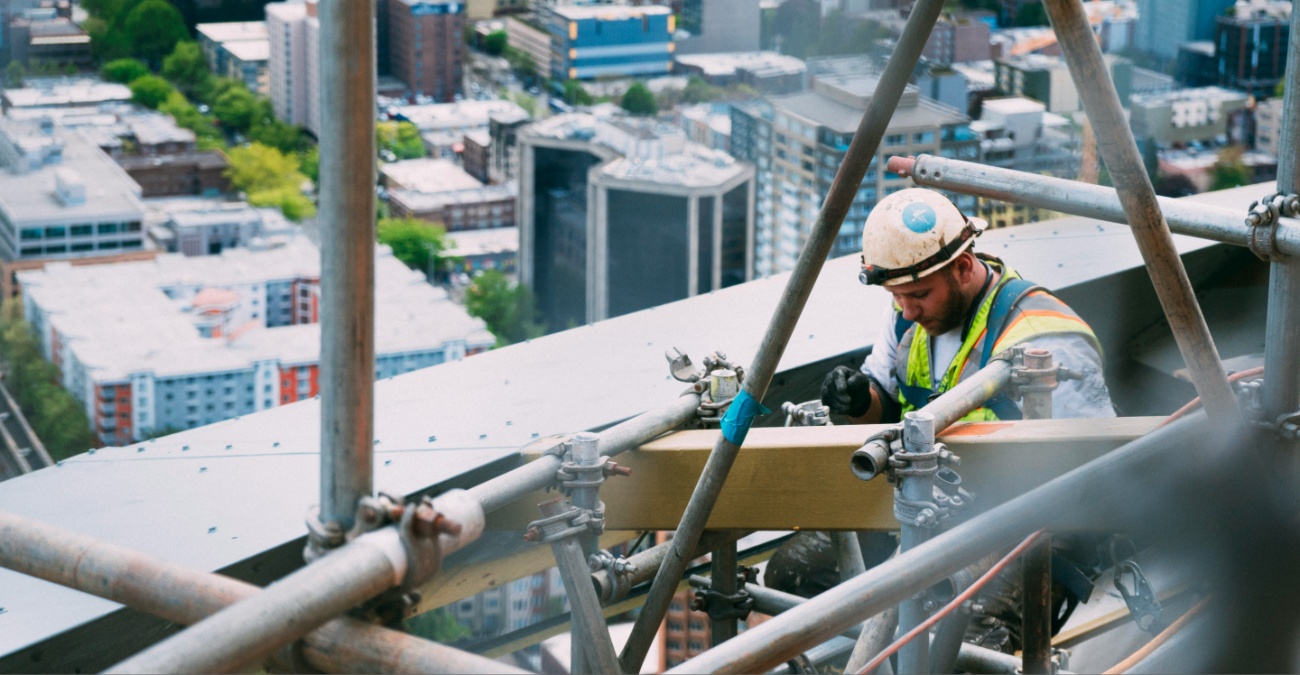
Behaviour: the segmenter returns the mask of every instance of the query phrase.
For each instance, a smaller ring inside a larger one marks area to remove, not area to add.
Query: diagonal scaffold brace
[[[656,575],[645,604],[620,659],[624,672],[638,672],[679,583],[746,434],[769,385],[830,249],[883,137],[898,102],[943,5],[941,0],[918,0],[866,110],[770,322],[743,388],[729,409],[720,434],[696,486],[675,535],[672,548]]]

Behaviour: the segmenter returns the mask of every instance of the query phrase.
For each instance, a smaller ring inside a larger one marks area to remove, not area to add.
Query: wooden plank
[[[892,506],[892,487],[884,479],[862,482],[849,472],[849,456],[881,427],[871,426],[752,428],[707,525],[709,529],[787,530],[896,529]],[[1163,418],[1147,417],[1081,420],[1043,420],[955,425],[939,439],[963,459],[958,471],[966,488],[975,493],[980,510],[1000,503],[1151,431]],[[602,491],[608,528],[627,530],[674,530],[719,432],[712,430],[676,432],[616,458],[618,462],[632,468],[632,476],[612,478]],[[491,515],[488,528],[519,529],[535,518],[536,505],[547,497],[541,491]]]

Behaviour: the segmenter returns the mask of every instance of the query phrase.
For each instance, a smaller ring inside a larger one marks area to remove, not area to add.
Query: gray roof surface
[[[711,350],[722,350],[739,363],[750,363],[788,276],[783,274],[389,379],[376,383],[376,489],[405,495],[511,456],[534,436],[599,428],[665,403],[680,393],[684,385],[669,379],[662,353],[674,345],[698,359]],[[305,510],[317,501],[320,404],[314,399],[125,448],[103,449],[0,484],[0,508],[206,570],[216,570],[302,536]],[[1143,265],[1127,227],[1074,218],[987,232],[979,248],[1003,257],[1029,278],[1051,288],[1067,287]],[[858,283],[855,255],[827,263],[782,359],[781,372],[858,350],[874,336],[889,295]],[[0,656],[30,645],[113,611],[116,604],[0,569],[5,611],[0,614]],[[1267,184],[1192,198],[1241,209],[1274,187]],[[1181,236],[1174,239],[1183,253],[1211,245],[1207,242]],[[592,387],[593,372],[615,385]]]
[[[806,92],[770,98],[774,106],[841,133],[855,133],[864,112],[862,108],[848,105],[823,94],[811,90]],[[967,119],[959,112],[923,97],[919,97],[917,106],[900,107],[891,118],[889,129],[906,129],[960,123]]]

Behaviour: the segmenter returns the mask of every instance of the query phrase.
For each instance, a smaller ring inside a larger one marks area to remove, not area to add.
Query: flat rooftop
[[[393,188],[429,193],[442,193],[482,188],[483,184],[452,161],[445,159],[423,158],[388,163],[381,166],[380,171],[384,179]]]
[[[1131,100],[1131,106],[1158,106],[1167,105],[1178,102],[1203,100],[1203,101],[1220,103],[1234,101],[1246,102],[1248,98],[1246,93],[1215,86],[1182,89],[1156,94],[1132,95]]]
[[[132,97],[131,91],[126,85],[102,82],[96,78],[75,78],[51,80],[28,80],[26,87],[13,89],[2,89],[2,95],[8,108],[64,107],[78,105],[91,105],[115,101],[123,102],[130,101]]]
[[[469,100],[454,103],[398,106],[390,111],[396,120],[413,122],[422,132],[444,129],[463,129],[488,126],[490,117],[494,114],[506,114],[527,116],[526,112],[514,102],[505,100],[492,100],[488,101]]]
[[[219,151],[211,150],[162,155],[137,155],[120,157],[116,160],[119,165],[128,170],[168,166],[196,166],[201,169],[223,169],[228,166],[227,160]]]
[[[64,336],[66,346],[90,372],[95,383],[124,382],[132,373],[150,371],[160,378],[252,368],[257,361],[276,360],[286,364],[318,362],[321,338],[319,323],[255,329],[232,340],[201,337],[186,308],[191,301],[169,299],[164,288],[232,288],[320,276],[319,249],[300,236],[281,248],[264,251],[230,249],[217,256],[188,257],[169,253],[151,261],[75,267],[61,264],[18,274],[26,297],[32,297],[50,316],[51,326]],[[443,291],[428,284],[422,276],[395,259],[387,247],[379,246],[376,255],[376,351],[379,355],[437,349],[447,342],[466,339],[470,344],[490,345],[495,341],[479,319],[472,318]],[[130,311],[123,311],[122,298],[130,298]]]
[[[865,108],[865,102],[874,92],[878,79],[874,76],[838,76],[819,78],[813,90],[769,99],[775,108],[842,133],[856,132]],[[889,128],[910,128],[964,123],[968,118],[957,110],[920,95],[912,84],[908,86],[891,119]],[[850,105],[847,100],[858,99],[858,105]]]
[[[54,123],[52,136],[45,135],[37,122],[0,118],[0,136],[22,146],[37,147],[52,143],[62,145],[62,161],[46,165],[26,173],[0,172],[0,209],[15,226],[68,223],[74,221],[93,223],[104,221],[140,220],[145,210],[139,198],[141,190],[138,184],[104,152],[78,132]],[[80,204],[64,204],[55,194],[56,172],[70,170],[85,182],[85,202]]]
[[[423,212],[441,209],[449,206],[482,204],[517,199],[518,187],[516,181],[504,184],[484,185],[474,188],[448,191],[426,192],[410,189],[390,189],[389,200],[398,203],[413,211]]]
[[[646,6],[588,5],[557,5],[550,10],[555,15],[570,20],[581,20],[618,21],[654,16],[669,15],[673,12],[670,8],[656,5]]]
[[[476,230],[468,230],[449,233],[448,238],[451,246],[447,251],[448,255],[461,256],[471,256],[510,253],[517,252],[519,247],[519,227],[505,227]]]
[[[1047,109],[1044,104],[1035,100],[1023,97],[1005,97],[1001,98],[984,99],[983,108],[984,113],[993,112],[1005,115],[1031,113],[1043,113]]]
[[[237,60],[245,62],[263,62],[269,60],[271,46],[268,38],[260,40],[248,40],[226,43],[222,46]]]
[[[220,43],[254,40],[269,40],[268,29],[265,21],[248,21],[246,22],[225,22],[196,24],[195,29],[197,33],[215,42]]]
[[[675,62],[701,70],[706,76],[717,77],[733,75],[739,70],[755,71],[765,74],[794,73],[807,72],[807,66],[801,59],[771,51],[722,53],[683,55],[675,57]]]

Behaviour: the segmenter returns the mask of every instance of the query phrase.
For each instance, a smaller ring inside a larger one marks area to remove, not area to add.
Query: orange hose
[[[1024,552],[1027,548],[1043,534],[1045,530],[1039,530],[1027,538],[954,599],[926,620],[901,637],[875,657],[856,673],[860,675],[869,673],[877,667],[885,660],[919,635],[927,630],[970,598],[1011,562]]]
[[[1156,427],[1159,428],[1165,426],[1180,418],[1195,409],[1200,404],[1200,397],[1197,396],[1172,414]],[[1257,375],[1264,373],[1264,367],[1260,366],[1229,375],[1227,380],[1231,383]]]
[[[1124,673],[1148,656],[1186,626],[1186,624],[1205,608],[1213,596],[1206,596],[1171,625],[1136,652],[1108,670],[1104,671],[1104,675],[1116,675]]]

